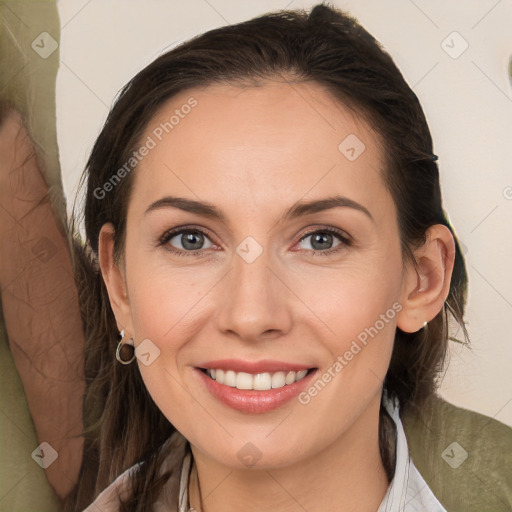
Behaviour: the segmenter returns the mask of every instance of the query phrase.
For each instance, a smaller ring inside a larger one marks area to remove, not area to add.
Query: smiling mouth
[[[311,372],[316,370],[316,368],[307,369],[296,371],[289,371],[267,372],[254,374],[243,372],[236,372],[232,370],[210,369],[200,368],[200,370],[213,380],[220,384],[241,390],[267,391],[267,390],[283,388],[298,382],[307,376]]]

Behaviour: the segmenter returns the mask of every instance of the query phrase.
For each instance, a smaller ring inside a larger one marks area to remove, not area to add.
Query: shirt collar
[[[409,454],[408,444],[399,414],[399,403],[396,396],[390,397],[385,389],[383,395],[383,404],[396,425],[396,464],[394,477],[388,488],[387,492],[377,511],[378,512],[415,512],[419,511],[434,512],[447,512],[437,499],[415,466]]]

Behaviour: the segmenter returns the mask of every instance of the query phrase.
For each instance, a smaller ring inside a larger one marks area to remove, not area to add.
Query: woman
[[[207,32],[159,57],[130,81],[120,94],[91,152],[86,171],[85,227],[93,258],[87,282],[92,285],[85,366],[89,384],[85,405],[88,434],[76,503],[97,497],[87,510],[236,510],[395,510],[445,510],[408,456],[400,414],[420,408],[433,393],[447,347],[449,314],[462,326],[467,278],[462,254],[442,208],[438,170],[428,127],[420,104],[391,59],[352,17],[320,4],[309,13],[285,11]]]

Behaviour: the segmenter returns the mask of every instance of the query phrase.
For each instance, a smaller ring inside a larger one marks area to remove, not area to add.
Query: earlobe
[[[128,332],[133,333],[130,304],[126,287],[126,282],[122,266],[114,261],[114,237],[115,231],[114,227],[111,223],[107,223],[102,226],[99,234],[98,255],[100,268],[108,293],[111,306],[113,311],[120,331],[124,329]]]
[[[434,318],[442,308],[449,294],[451,277],[455,258],[455,242],[452,234],[446,226],[438,224],[429,228],[427,232],[427,240],[423,246],[414,251],[416,265],[410,264],[405,271],[402,299],[402,309],[397,317],[397,325],[402,331],[411,333],[420,330],[424,324]]]

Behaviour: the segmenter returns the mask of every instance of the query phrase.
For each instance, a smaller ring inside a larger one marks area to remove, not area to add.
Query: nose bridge
[[[234,332],[243,339],[254,340],[268,331],[285,331],[289,329],[289,311],[287,311],[287,297],[286,288],[282,281],[276,278],[272,269],[274,267],[271,254],[252,237],[247,237],[237,247],[234,255],[232,268],[227,277],[227,284],[223,298],[219,320],[219,329],[225,332]]]

